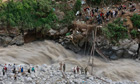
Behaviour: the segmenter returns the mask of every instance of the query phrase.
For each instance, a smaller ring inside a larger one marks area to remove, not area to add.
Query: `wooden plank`
[[[106,56],[97,48],[96,47],[96,52],[102,57],[104,58],[107,63],[109,60],[107,57],[108,56]]]

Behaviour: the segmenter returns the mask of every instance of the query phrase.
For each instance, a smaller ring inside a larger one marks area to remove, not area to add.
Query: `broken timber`
[[[96,47],[96,40],[97,28],[98,28],[100,27],[96,27],[92,32],[93,36],[92,34],[93,38],[93,43],[90,55],[88,62],[89,65],[90,63],[90,58],[92,60],[92,64],[91,73],[91,75],[93,71],[93,67],[94,55],[95,51],[103,58],[104,58],[107,63],[109,60],[107,57],[108,56],[106,56],[97,48]]]
[[[107,57],[108,56],[106,56],[97,48],[96,47],[96,52],[103,58],[104,58],[107,63],[109,60]]]

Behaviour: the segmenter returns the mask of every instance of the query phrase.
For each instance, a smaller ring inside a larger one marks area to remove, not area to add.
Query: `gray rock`
[[[60,35],[63,35],[67,33],[68,32],[68,28],[66,26],[65,28],[60,30]]]
[[[112,50],[116,50],[114,51],[119,50],[119,47],[118,46],[114,46],[113,45]]]
[[[20,36],[16,36],[10,43],[12,46],[14,44],[19,45],[23,45],[24,43],[24,39],[22,35],[18,35]]]
[[[0,84],[6,84],[2,81],[0,81]]]
[[[119,50],[115,52],[117,53],[116,54],[118,58],[121,58],[123,56],[124,50]]]
[[[128,50],[125,50],[123,57],[126,58],[131,58],[134,54],[134,53]]]
[[[49,32],[50,35],[54,35],[58,32],[56,30],[50,29]]]
[[[129,50],[133,52],[136,52],[138,48],[138,44],[133,44],[135,45],[130,46]]]
[[[110,56],[110,59],[115,60],[119,59],[117,58],[119,57],[114,54]]]

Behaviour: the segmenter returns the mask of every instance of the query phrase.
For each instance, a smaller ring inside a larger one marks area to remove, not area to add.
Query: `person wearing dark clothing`
[[[81,11],[79,14],[80,18],[82,15]]]
[[[111,14],[110,12],[111,15],[111,18],[113,18],[113,12],[111,10]]]
[[[121,9],[122,9],[122,5],[118,7],[119,12]]]
[[[5,75],[5,71],[3,67],[2,71],[3,73],[3,77]]]
[[[74,67],[73,72],[74,70],[74,74],[76,74],[76,71]]]
[[[23,73],[23,66],[21,69],[21,73]]]
[[[121,15],[124,15],[125,13],[126,12],[122,11]]]
[[[134,12],[136,9],[136,8],[133,4],[130,10],[130,12]]]
[[[100,14],[99,16],[98,14],[97,19],[99,25],[102,24],[102,20]]]
[[[99,10],[98,6],[95,10],[95,12],[99,13],[98,12],[98,8]]]
[[[95,12],[93,8],[92,11],[93,15]]]
[[[88,68],[86,66],[85,71],[85,75],[87,75]]]
[[[110,12],[107,12],[106,14],[106,18],[108,18],[110,14]]]
[[[13,71],[13,73],[16,73],[16,68],[14,68]]]
[[[79,73],[79,67],[77,65],[77,69],[76,67],[77,70],[77,73]]]
[[[28,73],[30,73],[30,67],[28,70]]]
[[[92,13],[91,16],[93,17],[95,13],[94,10],[95,9],[92,9]]]
[[[116,9],[115,12],[115,18],[118,14],[118,11]]]
[[[65,72],[66,66],[67,65],[63,64],[63,72]]]

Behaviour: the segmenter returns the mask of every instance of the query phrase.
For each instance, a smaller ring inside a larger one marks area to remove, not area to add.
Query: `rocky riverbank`
[[[113,81],[109,79],[101,77],[93,76],[92,76],[88,74],[87,75],[78,73],[76,74],[73,73],[73,70],[66,68],[66,72],[61,72],[63,71],[59,70],[59,64],[57,64],[49,65],[49,66],[45,64],[41,65],[27,65],[24,64],[20,65],[16,65],[17,70],[21,67],[25,68],[24,69],[24,74],[20,73],[17,73],[17,80],[14,80],[14,75],[11,70],[12,70],[12,66],[10,70],[9,69],[4,77],[1,72],[0,79],[0,84],[139,84],[138,82],[134,81],[126,81],[128,80],[120,81]],[[27,70],[29,68],[30,68],[33,67],[35,68],[35,72],[28,73]],[[0,69],[2,69],[4,65],[2,65],[1,64]]]

